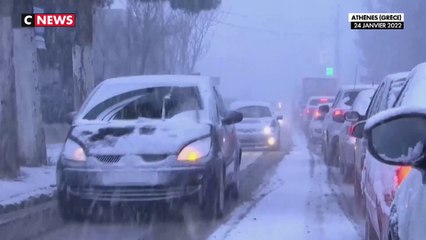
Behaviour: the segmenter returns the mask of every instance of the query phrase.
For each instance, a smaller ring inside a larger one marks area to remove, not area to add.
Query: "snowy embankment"
[[[27,205],[31,205],[38,202],[42,202],[48,200],[53,196],[55,189],[56,175],[55,168],[55,163],[59,156],[62,144],[49,144],[47,147],[47,154],[49,166],[35,167],[21,167],[20,179],[14,180],[0,180],[0,214],[18,209]]]
[[[304,139],[299,136],[292,137],[296,145],[290,155],[286,156],[277,168],[275,173],[271,178],[258,192],[254,202],[243,205],[233,212],[228,222],[220,227],[210,236],[209,240],[222,239],[228,240],[265,239],[273,240],[292,239],[338,240],[343,239],[350,240],[361,239],[351,222],[347,219],[339,206],[336,198],[329,186],[327,180],[327,169],[320,160],[311,158]]]

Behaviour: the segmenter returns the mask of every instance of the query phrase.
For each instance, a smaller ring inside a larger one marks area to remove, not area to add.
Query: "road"
[[[212,222],[207,222],[200,218],[197,210],[186,206],[183,210],[183,219],[179,220],[173,219],[157,219],[155,215],[148,219],[144,219],[144,216],[138,219],[139,215],[134,214],[133,208],[122,215],[126,215],[126,219],[111,221],[105,221],[99,220],[80,223],[61,223],[59,228],[32,239],[41,240],[81,240],[85,239],[96,240],[122,239],[135,240],[167,240],[171,239],[178,240],[205,239],[216,229],[230,218],[230,214],[218,221]],[[282,144],[281,152],[247,152],[243,153],[241,179],[241,200],[228,202],[226,212],[229,213],[239,206],[245,203],[254,201],[253,195],[259,187],[269,176],[277,165],[291,149],[291,140],[289,131],[283,131]],[[63,222],[58,215],[57,220]]]

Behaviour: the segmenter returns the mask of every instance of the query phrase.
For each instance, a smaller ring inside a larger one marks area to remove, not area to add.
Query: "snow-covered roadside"
[[[209,240],[223,239],[227,240],[252,239],[293,239],[338,240],[343,239],[350,240],[361,239],[351,222],[346,218],[339,205],[327,182],[327,170],[320,160],[313,160],[307,150],[305,140],[299,135],[293,136],[295,144],[292,152],[278,166],[275,174],[258,192],[253,203],[248,203],[235,210],[228,222],[220,227],[210,236]]]
[[[53,195],[55,188],[56,175],[55,172],[55,163],[59,156],[62,144],[47,144],[47,154],[49,166],[37,167],[29,168],[31,167],[21,167],[21,175],[19,179],[15,180],[0,180],[0,211],[4,206],[11,205],[18,205],[33,198],[36,198],[42,195],[48,197]]]

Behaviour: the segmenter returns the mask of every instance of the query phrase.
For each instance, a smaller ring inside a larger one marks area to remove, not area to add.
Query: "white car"
[[[424,144],[426,144],[426,98],[424,94],[426,90],[426,63],[422,63],[414,68],[410,73],[408,77],[408,81],[398,98],[394,108],[379,113],[368,120],[365,126],[365,136],[368,141],[368,148],[370,153],[376,159],[385,164],[400,166],[412,166],[413,169],[399,187],[396,192],[396,196],[390,210],[389,226],[387,229],[387,239],[399,239],[410,240],[425,239],[426,233],[426,228],[423,226],[426,219],[426,161]]]
[[[243,114],[243,121],[237,124],[236,123],[237,136],[243,149],[250,150],[263,150],[267,149],[278,150],[280,145],[280,127],[279,120],[282,120],[283,116],[276,116],[270,103],[259,101],[239,101],[233,103],[230,108],[235,111],[239,112]]]
[[[325,115],[326,114],[322,112],[318,109],[322,106],[327,106],[330,108],[332,103],[328,103],[330,104],[322,104],[318,106],[312,110],[313,112],[312,117],[309,124],[308,131],[308,139],[310,143],[321,143],[323,138],[324,123],[323,123]]]

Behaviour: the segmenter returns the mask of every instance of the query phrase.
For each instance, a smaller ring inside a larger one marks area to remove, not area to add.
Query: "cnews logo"
[[[74,13],[49,14],[48,14],[42,13],[44,14],[22,14],[21,19],[21,26],[24,27],[75,27],[76,14]]]

